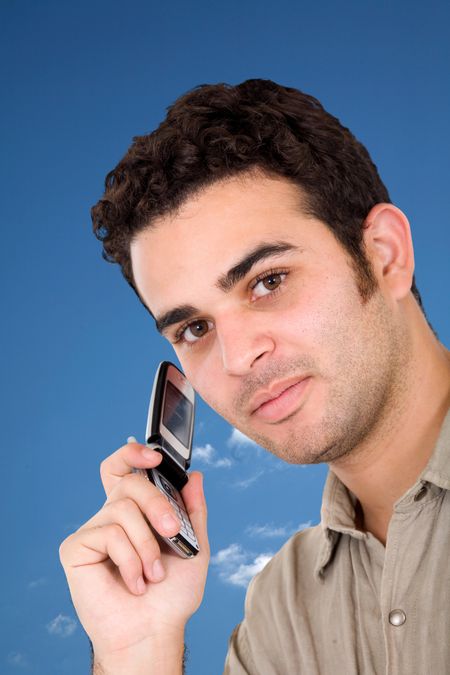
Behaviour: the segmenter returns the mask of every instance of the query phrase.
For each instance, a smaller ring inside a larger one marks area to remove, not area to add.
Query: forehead
[[[213,184],[185,203],[178,212],[158,219],[148,228],[139,233],[131,244],[131,256],[135,281],[144,300],[153,313],[159,313],[169,305],[176,304],[187,298],[189,289],[212,287],[219,276],[227,271],[244,252],[264,242],[284,240],[300,246],[308,237],[310,219],[302,210],[302,197],[300,189],[288,180],[256,176],[234,178]]]

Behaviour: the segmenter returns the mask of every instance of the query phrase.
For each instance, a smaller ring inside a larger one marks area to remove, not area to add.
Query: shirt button
[[[404,624],[406,620],[406,616],[404,612],[399,609],[395,609],[397,610],[392,610],[389,614],[389,621],[391,625],[396,626],[400,626]]]

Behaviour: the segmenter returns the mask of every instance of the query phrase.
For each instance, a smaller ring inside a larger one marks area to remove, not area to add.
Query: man
[[[270,675],[277,673],[319,675],[446,673],[450,667],[450,525],[450,416],[450,357],[427,323],[413,276],[414,260],[407,217],[393,205],[365,148],[313,98],[269,81],[250,80],[237,86],[201,86],[177,100],[156,132],[136,139],[125,157],[107,177],[105,194],[93,210],[94,232],[103,242],[105,258],[119,263],[125,277],[155,319],[157,327],[173,345],[184,371],[198,393],[231,424],[286,461],[294,463],[328,462],[330,471],[324,493],[321,525],[295,535],[253,581],[247,595],[245,620],[233,635],[224,672]],[[61,545],[61,556],[78,614],[93,644],[96,674],[181,673],[184,626],[201,601],[208,560],[205,506],[199,473],[193,473],[183,493],[202,551],[190,562],[161,551],[146,518],[161,535],[174,535],[180,527],[166,500],[131,467],[156,467],[161,457],[132,440],[102,463],[101,473],[107,499],[102,509]]]

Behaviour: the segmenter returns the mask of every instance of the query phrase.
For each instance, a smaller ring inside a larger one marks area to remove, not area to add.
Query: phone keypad
[[[184,504],[180,495],[178,492],[164,476],[155,469],[151,471],[154,478],[154,482],[156,486],[166,498],[173,508],[181,524],[180,534],[182,535],[192,544],[198,549],[198,542],[193,529],[188,515],[185,509]]]
[[[165,478],[163,478],[153,470],[154,480],[155,485],[166,498],[174,509],[178,517],[181,524],[180,533],[194,545],[198,550],[198,542],[193,529],[188,515],[185,509],[181,498],[178,493]],[[144,476],[148,480],[150,480],[148,473],[142,469],[137,469],[133,468],[133,473],[137,473]],[[175,494],[175,498],[171,496]]]
[[[191,522],[188,515],[185,509],[178,502],[178,501],[169,495],[164,491],[163,493],[166,497],[168,502],[172,505],[176,513],[181,524],[181,533],[186,537],[192,542],[198,545],[197,538],[192,527]]]
[[[166,495],[169,502],[173,507],[180,521],[181,525],[181,533],[188,536],[189,539],[196,543],[197,543],[197,540],[188,516],[184,508],[180,507],[177,501],[168,495]]]

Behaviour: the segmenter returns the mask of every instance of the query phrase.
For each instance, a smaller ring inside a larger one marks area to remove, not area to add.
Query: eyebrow
[[[257,263],[263,260],[281,255],[287,252],[293,252],[301,250],[291,243],[283,241],[277,241],[275,242],[263,242],[248,252],[234,265],[224,274],[219,277],[215,284],[216,287],[226,293],[230,292],[249,272]],[[162,334],[170,326],[187,320],[202,312],[192,305],[185,304],[176,307],[166,312],[158,318],[155,317],[156,329]]]
[[[262,260],[282,254],[288,251],[299,250],[296,246],[287,242],[280,241],[271,243],[262,243],[248,253],[225,274],[218,279],[215,285],[221,290],[225,292],[231,291],[236,285],[240,281],[247,275],[254,265]]]

